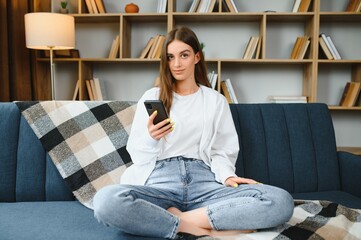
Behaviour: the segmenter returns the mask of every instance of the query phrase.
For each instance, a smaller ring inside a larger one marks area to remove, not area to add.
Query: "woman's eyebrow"
[[[184,50],[178,53],[180,54],[187,53],[185,52],[189,52],[191,51],[187,49],[185,50]],[[167,55],[175,55],[172,53],[167,53]]]

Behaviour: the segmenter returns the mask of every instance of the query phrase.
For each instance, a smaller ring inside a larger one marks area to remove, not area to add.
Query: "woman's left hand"
[[[226,179],[225,184],[225,185],[233,187],[238,187],[239,184],[256,184],[260,183],[252,179],[239,177],[230,177]]]

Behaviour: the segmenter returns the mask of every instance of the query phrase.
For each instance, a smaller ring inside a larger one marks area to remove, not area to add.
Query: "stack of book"
[[[233,13],[238,13],[238,10],[233,0],[223,0],[223,6],[225,6],[225,11]]]
[[[104,84],[103,82],[98,79],[100,78],[93,78],[95,79],[85,80],[85,81],[88,94],[90,100],[101,101],[106,99],[105,95],[105,91]]]
[[[298,36],[296,40],[291,53],[290,59],[302,59],[305,57],[308,47],[310,43],[310,40],[308,36]]]
[[[211,71],[213,72],[208,73],[208,79],[213,90],[214,89],[216,88],[216,87],[218,76],[217,72],[216,74],[215,71]]]
[[[106,10],[104,5],[103,0],[85,0],[86,5],[89,13],[92,14],[102,14],[106,13]]]
[[[244,52],[243,59],[258,59],[260,55],[261,45],[261,37],[257,36],[251,36],[249,40],[245,50]]]
[[[319,37],[319,43],[326,57],[326,58],[331,60],[333,59],[337,60],[341,59],[341,58],[340,54],[332,40],[330,36],[327,36],[323,33],[321,33]]]
[[[311,1],[312,0],[295,0],[293,7],[292,12],[307,12],[309,8]]]
[[[157,35],[153,37],[151,37],[148,41],[148,42],[145,47],[142,51],[139,57],[139,58],[144,59],[146,58],[151,59],[159,59],[161,55],[162,46],[163,46],[165,39],[165,35]]]
[[[347,82],[344,88],[343,92],[339,105],[345,107],[351,107],[356,105],[356,102],[359,96],[360,90],[361,86],[360,88],[361,83],[359,82]]]
[[[111,48],[109,52],[108,58],[113,59],[117,57],[119,51],[120,43],[120,37],[118,34],[113,40]]]
[[[231,79],[226,79],[221,82],[221,88],[222,92],[226,98],[229,104],[230,103],[238,103],[238,100],[235,94],[234,89],[230,80]]]
[[[201,13],[210,13],[213,11],[216,1],[217,0],[193,0],[193,1],[189,10],[190,13],[194,12]]]
[[[307,97],[305,96],[270,96],[269,99],[270,102],[275,103],[307,103]]]
[[[361,0],[349,0],[349,1],[346,7],[345,11],[348,12],[360,12],[361,10]]]

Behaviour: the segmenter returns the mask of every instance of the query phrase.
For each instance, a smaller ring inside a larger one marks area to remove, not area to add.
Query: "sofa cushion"
[[[14,103],[0,103],[0,117],[1,115],[0,128],[1,135],[0,142],[0,202],[31,201],[41,201],[56,200],[60,201],[67,200],[74,200],[74,197],[57,170],[46,152],[27,122],[21,115],[20,111]]]
[[[308,104],[230,104],[231,110],[239,138],[240,152],[236,164],[236,173],[240,176],[250,177],[258,181],[280,187],[292,193],[340,190],[340,174],[337,156],[335,137],[332,120],[327,105],[318,103]]]
[[[79,101],[46,101],[42,102],[18,102],[16,103],[25,118],[42,144],[44,148],[49,154],[56,167],[78,200],[86,206],[92,209],[92,199],[97,190],[98,190],[106,185],[118,183],[121,175],[127,166],[131,165],[131,159],[125,148],[127,141],[134,113],[135,107],[134,103],[114,101],[109,102]]]
[[[53,201],[48,201],[44,202],[28,202],[6,203],[0,203],[0,240],[27,240],[31,239],[42,240],[89,240],[142,239],[144,238],[138,237],[133,238],[113,228],[107,227],[97,221],[93,215],[93,211],[83,206],[77,201],[63,201],[59,202]]]

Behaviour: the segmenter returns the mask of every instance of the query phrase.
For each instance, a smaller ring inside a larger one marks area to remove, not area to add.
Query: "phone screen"
[[[155,118],[153,124],[156,124],[168,118],[169,118],[168,114],[162,101],[160,100],[146,100],[144,103],[147,111],[149,115],[150,116],[153,112],[157,110],[158,112],[157,116]]]

